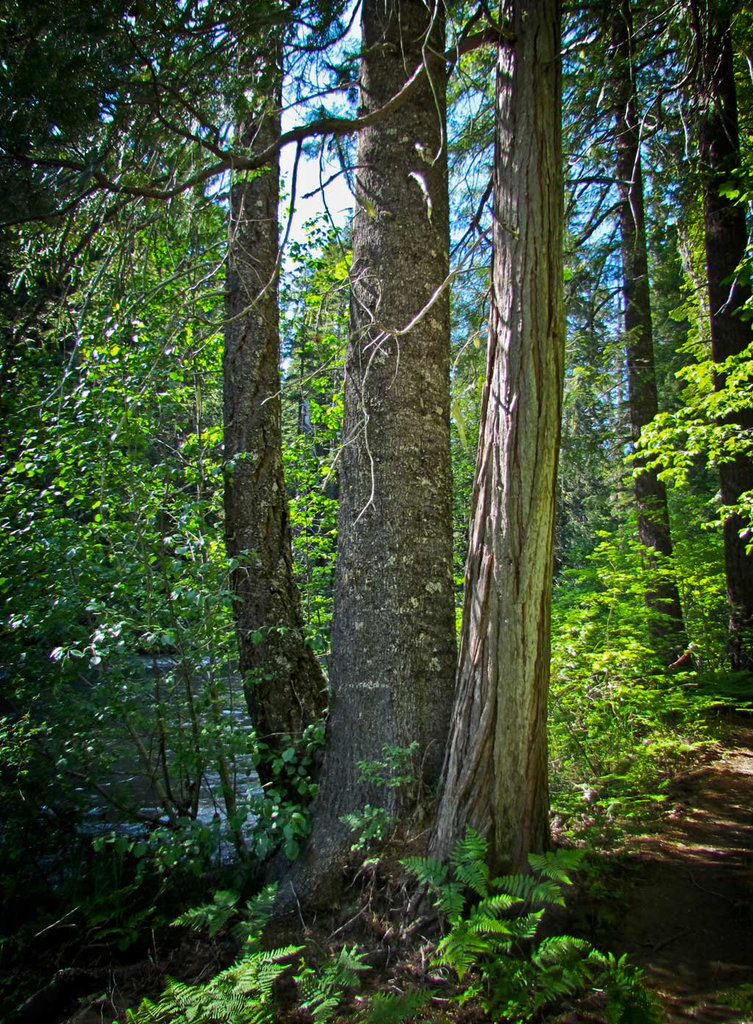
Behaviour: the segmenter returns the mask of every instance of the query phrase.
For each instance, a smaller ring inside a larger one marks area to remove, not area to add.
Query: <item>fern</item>
[[[488,842],[472,829],[467,828],[465,836],[456,843],[449,860],[455,870],[455,876],[480,896],[483,897],[489,894],[489,872],[486,862],[488,854]]]
[[[277,891],[277,884],[272,882],[246,902],[242,918],[233,929],[233,935],[243,946],[247,953],[259,948],[261,935],[272,913]]]
[[[406,1019],[417,1015],[429,1001],[429,993],[415,990],[402,993],[379,993],[373,997],[364,1024],[399,1024]]]
[[[248,953],[258,948],[261,934],[271,915],[277,890],[277,884],[273,882],[247,901],[243,910],[238,909],[239,893],[229,890],[220,890],[214,894],[212,902],[190,909],[171,922],[171,926],[185,926],[197,931],[205,930],[212,939],[227,925],[232,918],[241,915],[241,920],[236,923],[232,930],[232,934]]]
[[[441,889],[447,882],[449,875],[449,867],[433,857],[411,857],[400,861],[404,867],[416,876],[420,884],[435,890]]]
[[[647,989],[643,981],[643,972],[629,964],[625,954],[617,958],[612,954],[602,954],[594,950],[591,956],[591,960],[596,969],[595,983],[604,990],[606,1005],[606,1015],[608,1024],[660,1024],[665,1019],[660,1002],[657,996]]]
[[[533,875],[508,875],[493,879],[492,885],[496,889],[507,893],[532,906],[544,908],[555,905],[564,906],[565,901],[561,883],[550,879],[537,877]]]
[[[301,1000],[300,1007],[309,1012],[317,1024],[323,1024],[330,1020],[343,998],[346,988],[360,987],[360,975],[371,968],[364,961],[365,954],[359,952],[355,945],[350,949],[343,947],[336,956],[318,972],[304,965],[295,978]]]
[[[235,913],[237,904],[240,897],[238,893],[230,890],[220,890],[215,893],[212,902],[190,909],[171,922],[172,927],[185,926],[197,931],[206,930],[210,937],[215,937],[219,931],[223,928]]]
[[[572,849],[572,850],[559,849],[555,851],[549,851],[543,854],[528,854],[528,861],[532,869],[542,876],[566,885],[572,884],[571,874],[579,868],[582,862],[583,854],[581,850]]]
[[[127,1010],[127,1021],[131,1024],[275,1024],[275,1007],[271,994],[274,981],[290,966],[283,962],[301,951],[302,947],[288,946],[272,951],[256,952],[245,957],[204,984],[194,986],[171,980],[157,1003],[145,999],[137,1011]]]
[[[435,960],[436,964],[449,967],[455,971],[461,982],[468,971],[483,957],[497,953],[504,952],[504,943],[498,944],[491,941],[488,936],[482,934],[468,926],[467,922],[461,921],[456,924],[449,933],[439,943]]]
[[[655,1024],[656,1001],[643,987],[640,975],[622,957],[619,961],[596,952],[587,941],[564,935],[535,940],[545,909],[564,904],[564,888],[572,883],[572,874],[582,857],[578,851],[558,851],[529,857],[533,874],[490,878],[486,862],[488,847],[486,841],[468,828],[465,837],[455,845],[448,867],[430,858],[414,858],[403,862],[434,895],[435,904],[447,919],[449,930],[437,947],[434,963],[452,968],[466,987],[457,999],[459,1003],[478,996],[483,1008],[494,1017],[502,1016],[525,1022],[548,1005],[598,984],[605,989],[610,1024]]]

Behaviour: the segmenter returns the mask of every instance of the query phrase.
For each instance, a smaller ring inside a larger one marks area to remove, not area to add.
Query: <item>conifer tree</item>
[[[548,688],[555,490],[564,359],[564,323],[562,281],[562,189],[560,103],[560,29],[558,0],[506,0],[501,10],[512,28],[514,43],[500,46],[497,71],[494,190],[494,239],[488,357],[474,489],[455,703],[450,740],[432,845],[437,854],[446,857],[468,824],[488,839],[493,862],[515,869],[525,868],[527,855],[548,843],[548,807],[546,709]]]
[[[737,268],[745,253],[748,240],[745,208],[724,193],[723,185],[740,166],[740,148],[737,101],[733,59],[731,15],[734,5],[724,0],[715,0],[702,4],[695,0],[690,5],[694,47],[694,87],[699,129],[700,166],[702,175],[706,262],[713,361],[719,363],[742,354],[753,341],[750,321],[739,314],[751,297],[750,286],[738,275]],[[724,545],[727,594],[730,607],[730,655],[733,668],[753,670],[753,554],[748,552],[749,539],[745,534],[745,520],[734,511],[724,520]],[[753,491],[753,462],[748,455],[737,455],[719,463],[722,505],[734,508],[744,494]],[[721,420],[744,431],[753,431],[753,407]],[[724,375],[721,371],[716,378],[716,388],[724,388]]]
[[[619,200],[618,210],[622,262],[626,363],[631,436],[634,443],[639,439],[642,429],[656,416],[658,405],[652,331],[650,288],[644,206],[640,127],[637,99],[632,8],[630,0],[623,0],[611,8],[611,35],[614,58],[611,77],[615,122],[616,173]],[[656,470],[639,466],[634,480],[639,540],[645,548],[649,571],[654,577],[646,594],[646,603],[652,615],[649,623],[655,646],[672,662],[687,646],[677,583],[666,574],[673,553],[666,489]]]

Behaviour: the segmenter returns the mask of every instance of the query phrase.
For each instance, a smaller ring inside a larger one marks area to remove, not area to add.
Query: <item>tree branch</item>
[[[116,195],[167,201],[228,171],[253,171],[265,167],[279,150],[292,143],[298,144],[317,135],[330,135],[339,136],[356,132],[381,121],[400,109],[411,97],[427,74],[426,64],[422,63],[405,82],[399,91],[383,106],[365,115],[353,118],[334,116],[325,116],[285,132],[274,142],[256,154],[242,154],[232,150],[220,151],[219,158],[171,187],[161,188],[153,184],[129,185],[110,178],[105,172],[86,163],[63,159],[39,158],[8,153],[9,157],[32,166],[43,166],[76,171],[87,176],[99,189]],[[451,69],[464,54],[489,44],[511,44],[515,39],[508,30],[494,26],[460,38],[454,46],[445,52],[444,57]]]

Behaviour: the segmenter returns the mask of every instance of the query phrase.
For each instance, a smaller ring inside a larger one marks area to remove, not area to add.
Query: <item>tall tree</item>
[[[240,666],[247,702],[259,740],[274,751],[323,714],[326,701],[325,681],[320,666],[304,636],[299,597],[294,578],[289,521],[282,460],[278,291],[279,251],[278,233],[279,163],[276,153],[269,166],[252,177],[238,180],[231,187],[229,236],[226,282],[224,376],[225,507],[226,547],[232,562],[231,578],[235,599],[235,614]],[[256,79],[257,94],[264,97],[261,109],[239,126],[240,147],[268,147],[280,136],[280,62],[268,61],[257,67],[247,68],[248,80]],[[257,770],[264,781],[268,774],[263,757]]]
[[[702,177],[706,259],[713,361],[721,363],[744,352],[753,340],[750,322],[740,318],[740,311],[751,298],[750,286],[737,275],[737,268],[745,253],[748,237],[744,207],[726,195],[721,187],[740,166],[740,146],[730,18],[734,5],[722,0],[702,4],[695,0],[690,4],[695,50],[695,97],[699,121],[700,164]],[[725,568],[730,615],[730,654],[733,668],[753,670],[753,555],[747,552],[747,540],[741,535],[746,525],[742,517],[732,513],[724,521]],[[753,462],[748,455],[733,456],[719,464],[722,505],[736,506],[742,495],[753,490]],[[753,431],[753,407],[722,420],[745,431]],[[726,383],[722,371],[717,375],[716,387],[721,390]]]
[[[555,489],[564,359],[560,94],[560,21],[558,0],[506,0],[501,9],[511,22],[514,44],[500,47],[497,71],[497,110],[494,189],[494,249],[488,359],[474,492],[455,706],[440,803],[432,844],[437,853],[444,856],[467,824],[488,837],[493,861],[516,869],[525,866],[527,853],[546,845],[548,838],[546,711],[548,687]]]
[[[612,89],[615,121],[616,175],[619,198],[618,214],[620,230],[623,283],[625,346],[631,437],[636,443],[642,430],[657,414],[658,404],[653,345],[650,291],[644,205],[640,121],[638,114],[633,24],[631,0],[623,0],[611,8],[611,36],[613,48]],[[638,520],[638,537],[645,549],[649,569],[657,576],[646,593],[646,604],[652,614],[649,622],[655,646],[673,661],[687,646],[677,583],[665,571],[673,554],[666,489],[656,470],[639,466],[634,485]]]
[[[416,762],[427,783],[438,781],[449,720],[455,659],[449,423],[449,225],[445,117],[444,11],[421,0],[365,0],[362,6],[361,113],[382,107],[423,64],[428,72],[397,112],[359,132],[351,281],[350,336],[346,355],[345,436],[340,463],[337,570],[330,667],[332,702],[327,746],[308,857],[312,877],[346,846],[348,831],[339,818],[371,801],[395,811],[399,790],[360,783],[358,761],[383,759],[385,747],[404,748],[417,742]]]

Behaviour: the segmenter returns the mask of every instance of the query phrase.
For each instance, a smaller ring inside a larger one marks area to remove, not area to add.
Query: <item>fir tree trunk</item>
[[[632,442],[637,442],[643,428],[651,422],[658,410],[653,344],[639,125],[636,93],[631,0],[622,0],[612,11],[613,73],[613,94],[616,128],[616,173],[619,196],[619,216],[623,280],[625,343],[629,410]],[[645,549],[647,569],[655,578],[646,593],[646,603],[650,613],[650,626],[654,646],[670,661],[674,661],[687,646],[677,582],[662,575],[670,566],[672,547],[666,489],[655,470],[643,469],[635,479],[638,537]]]
[[[290,744],[286,737],[298,737],[309,724],[322,716],[326,704],[325,681],[316,657],[305,642],[298,591],[294,580],[288,510],[283,475],[279,359],[278,277],[278,227],[279,167],[277,160],[251,180],[238,180],[232,185],[225,303],[224,406],[226,548],[232,562],[231,577],[240,667],[249,710],[259,740],[275,752]],[[279,79],[266,110],[240,130],[241,145],[262,147],[271,143],[279,132]],[[263,782],[270,776],[263,758],[257,769]]]
[[[449,434],[449,227],[445,112],[444,11],[420,0],[364,0],[362,7],[361,113],[383,106],[424,61],[430,72],[418,91],[394,115],[359,133],[358,144],[349,341],[346,358],[345,436],[340,465],[337,570],[330,664],[332,703],[326,750],[306,868],[312,884],[320,888],[325,875],[339,869],[339,855],[349,847],[348,831],[339,818],[369,802],[392,811],[408,811],[402,790],[360,783],[358,761],[383,759],[385,749],[418,744],[413,763],[426,785],[437,785],[450,715],[456,654],[452,568],[451,476]]]
[[[431,848],[445,857],[467,824],[488,838],[495,866],[525,869],[527,853],[546,846],[548,839],[548,802],[546,716],[550,654],[550,623],[556,471],[560,431],[564,354],[559,6],[556,0],[507,0],[502,13],[511,17],[515,43],[501,48],[498,61],[494,201],[494,249],[488,359],[474,492],[455,706],[443,787]]]
[[[740,318],[740,311],[750,299],[750,287],[736,276],[737,267],[745,254],[748,237],[744,207],[721,193],[721,186],[740,165],[740,153],[736,90],[734,76],[729,3],[719,0],[702,6],[695,2],[691,5],[697,52],[696,99],[699,117],[700,160],[702,177],[706,258],[713,360],[720,363],[743,352],[753,340],[750,322]],[[740,536],[746,525],[739,515],[730,515],[724,523],[724,544],[727,593],[730,606],[730,651],[732,668],[753,670],[753,556],[746,551],[747,540]],[[719,465],[722,504],[730,506],[736,505],[742,494],[753,489],[753,461],[746,455]],[[753,431],[753,407],[724,421],[747,431]],[[718,388],[724,387],[724,379],[721,373],[717,380]]]

